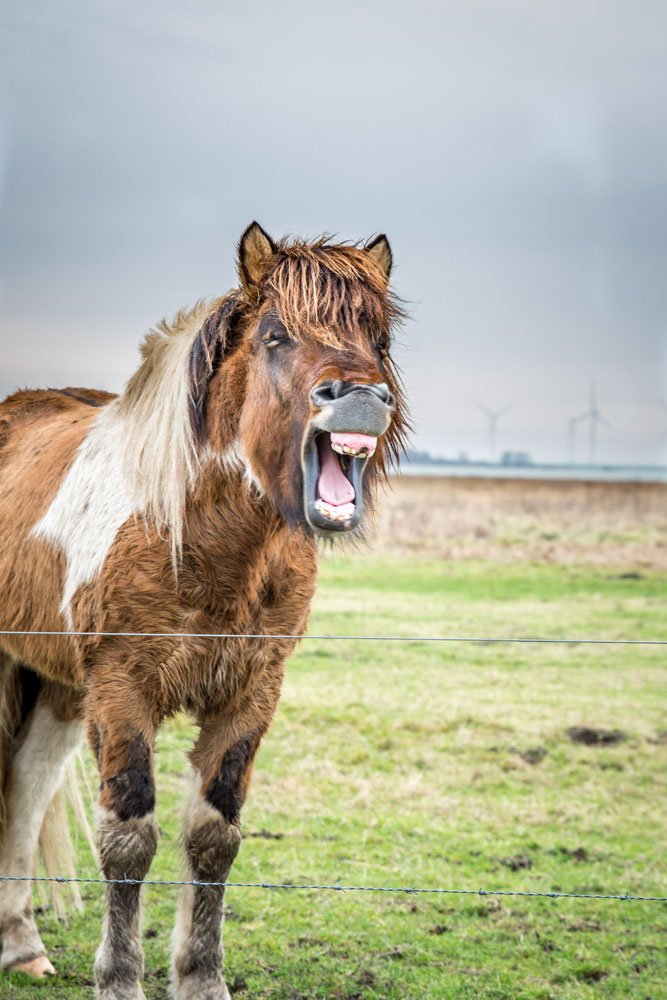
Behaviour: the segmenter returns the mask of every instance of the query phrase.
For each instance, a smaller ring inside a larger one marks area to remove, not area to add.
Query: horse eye
[[[271,336],[263,340],[263,345],[267,348],[274,348],[284,343],[285,343],[285,339],[280,337]]]

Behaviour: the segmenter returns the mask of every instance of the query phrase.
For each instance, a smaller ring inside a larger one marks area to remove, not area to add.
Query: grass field
[[[273,726],[260,751],[244,820],[245,839],[231,878],[238,881],[317,882],[369,885],[667,895],[665,868],[665,651],[659,647],[426,644],[416,639],[405,643],[304,640],[289,666],[284,694]],[[227,891],[226,976],[234,997],[305,998],[488,998],[512,1000],[656,999],[667,996],[667,903],[384,894],[236,888]],[[311,622],[312,633],[432,635],[524,635],[667,639],[667,582],[661,570],[547,564],[465,561],[369,554],[326,557]],[[89,997],[101,916],[101,888],[83,886],[87,909],[63,927],[45,906],[38,920],[59,976],[38,985],[15,973],[0,980],[0,995],[10,1000]],[[157,759],[161,843],[150,875],[155,878],[181,877],[178,832],[186,785],[183,753],[193,736],[186,720],[176,720],[160,736]],[[144,928],[148,1000],[167,997],[168,946],[178,890],[159,886],[147,889]],[[581,744],[567,733],[572,726],[604,730],[610,743]],[[80,871],[96,873],[82,840]]]

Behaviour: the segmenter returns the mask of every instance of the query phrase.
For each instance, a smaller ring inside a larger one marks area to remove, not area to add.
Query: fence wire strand
[[[256,888],[274,890],[313,890],[343,892],[365,892],[407,894],[411,895],[426,894],[509,897],[538,897],[554,899],[566,898],[639,902],[667,902],[667,897],[623,894],[567,893],[559,891],[539,891],[487,889],[428,888],[401,886],[366,886],[334,884],[250,882],[205,882],[197,880],[157,880],[111,879],[87,877],[0,875],[0,882],[28,882],[81,883],[112,885],[188,886],[228,888]],[[667,645],[667,640],[653,639],[629,639],[549,637],[428,636],[295,634],[241,633],[148,632],[113,632],[37,630],[5,630],[0,630],[0,635],[17,636],[42,636],[132,638],[294,639],[369,641],[501,644],[519,643],[528,644],[643,645],[658,646]]]
[[[136,632],[20,630],[0,630],[0,635],[29,636],[100,637],[184,638],[245,639],[300,639],[366,641],[475,643],[484,644],[518,643],[608,645],[667,645],[667,639],[625,639],[557,637],[553,638],[533,637],[440,636],[346,635],[304,634],[229,633],[160,632],[156,633]]]
[[[138,880],[127,878],[112,879],[87,877],[39,876],[0,876],[0,882],[16,881],[21,882],[90,883],[94,884],[119,885],[182,886],[228,888],[257,888],[273,890],[320,890],[340,892],[361,892],[394,893],[414,895],[423,894],[525,897],[539,897],[555,899],[566,898],[639,902],[667,902],[667,897],[655,896],[635,896],[628,893],[619,894],[569,893],[554,891],[501,890],[442,888],[425,888],[405,886],[367,886],[331,884],[250,882],[229,881],[219,882],[208,882],[197,880]]]

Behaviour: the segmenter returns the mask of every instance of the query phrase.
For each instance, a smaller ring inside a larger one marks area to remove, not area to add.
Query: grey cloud
[[[467,4],[348,2],[328,7],[300,2],[240,4],[226,3],[26,2],[5,13],[0,68],[1,226],[3,360],[0,389],[20,383],[82,381],[118,389],[136,362],[136,344],[146,327],[190,300],[223,290],[235,281],[232,251],[241,229],[255,216],[271,231],[313,234],[327,229],[355,238],[386,230],[394,245],[398,291],[415,303],[402,357],[418,418],[418,442],[439,451],[485,453],[485,429],[471,399],[482,394],[491,406],[515,401],[502,433],[507,447],[526,443],[543,458],[563,457],[566,419],[584,407],[592,377],[617,432],[600,441],[602,458],[653,461],[665,456],[658,399],[666,390],[667,134],[663,96],[667,88],[667,10],[655,3],[567,2],[547,7],[522,0]]]

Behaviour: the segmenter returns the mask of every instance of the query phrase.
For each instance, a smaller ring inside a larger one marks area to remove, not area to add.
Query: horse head
[[[273,241],[256,222],[242,235],[237,253],[241,288],[220,301],[204,323],[190,353],[190,383],[194,423],[201,441],[220,459],[243,464],[248,478],[293,528],[300,526],[328,538],[361,525],[365,506],[372,505],[376,485],[403,446],[406,425],[400,380],[390,357],[391,329],[402,314],[388,287],[392,258],[385,235],[366,245]]]

